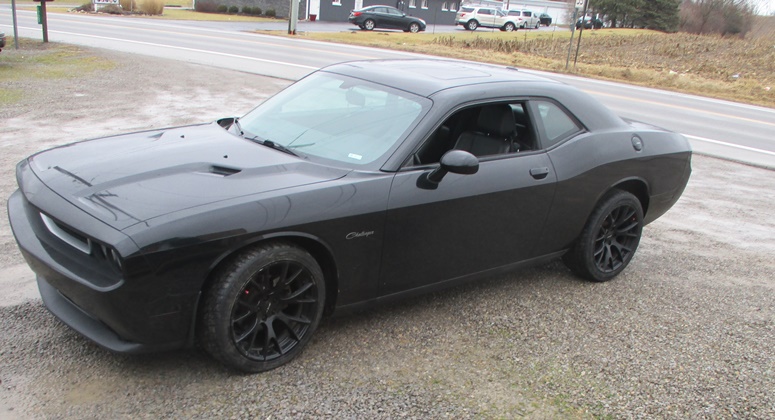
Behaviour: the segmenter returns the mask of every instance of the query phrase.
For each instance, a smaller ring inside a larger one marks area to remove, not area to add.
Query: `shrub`
[[[228,7],[225,5],[218,5],[216,9],[216,12],[219,13],[227,13],[228,11]]]
[[[164,0],[142,0],[142,2],[139,9],[142,13],[150,15],[162,15],[164,8]]]
[[[119,3],[122,9],[127,12],[133,12],[137,10],[138,6],[136,0],[119,0]]]
[[[228,9],[228,13],[233,14],[239,13],[239,7],[237,6],[230,6]]]
[[[106,6],[102,7],[97,11],[100,13],[104,13],[118,15],[123,15],[123,11],[121,7],[119,5],[111,4]]]
[[[270,17],[276,17],[276,11],[273,9],[269,9],[265,11],[265,16]]]
[[[197,12],[208,13],[216,13],[218,5],[213,1],[201,0],[195,2],[195,9]]]
[[[89,2],[85,3],[80,6],[73,9],[72,10],[72,11],[85,12],[89,12],[93,11],[93,3]]]
[[[244,6],[241,13],[248,15],[252,14],[252,8],[248,6]]]
[[[252,14],[255,15],[261,15],[263,11],[262,10],[260,7],[254,7],[252,10]]]

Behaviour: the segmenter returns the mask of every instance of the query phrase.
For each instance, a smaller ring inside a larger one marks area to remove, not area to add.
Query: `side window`
[[[438,163],[445,152],[455,149],[467,151],[480,158],[485,158],[493,156],[515,154],[536,149],[535,134],[527,110],[527,104],[523,101],[493,103],[460,109],[444,120],[429,136],[407,163],[411,167]]]
[[[480,9],[479,12],[479,14],[484,15],[493,15],[492,10],[488,9]]]
[[[533,101],[535,109],[535,118],[537,122],[537,127],[545,140],[544,148],[548,148],[556,144],[574,134],[583,130],[566,112],[553,102],[545,101]]]

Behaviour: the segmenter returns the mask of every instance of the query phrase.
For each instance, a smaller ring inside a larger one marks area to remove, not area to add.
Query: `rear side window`
[[[532,101],[536,111],[534,114],[537,121],[537,127],[542,136],[544,145],[542,145],[544,149],[549,148],[571,136],[583,130],[565,111],[556,104],[551,101]]]
[[[466,12],[469,13],[474,12],[475,9],[470,7],[463,7],[460,9],[462,12]]]
[[[479,12],[479,14],[486,15],[492,15],[493,13],[493,11],[489,9],[480,9]]]

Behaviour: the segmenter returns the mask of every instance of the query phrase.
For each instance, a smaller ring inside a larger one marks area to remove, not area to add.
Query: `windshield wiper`
[[[247,139],[279,151],[289,154],[293,156],[300,157],[300,155],[295,152],[282,144],[276,143],[270,140],[266,139],[262,139],[258,136],[254,136],[252,137],[246,137]]]

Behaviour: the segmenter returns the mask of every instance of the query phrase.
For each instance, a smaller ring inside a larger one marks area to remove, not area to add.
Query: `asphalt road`
[[[77,14],[49,14],[49,37],[51,41],[70,43],[171,59],[293,80],[300,78],[318,68],[337,62],[368,59],[422,57],[417,54],[262,35],[246,32],[258,29],[283,29],[284,23],[242,23],[166,21],[147,19],[125,19]],[[645,122],[683,133],[689,138],[696,152],[735,160],[775,169],[775,140],[772,135],[775,124],[775,109],[753,106],[683,94],[551,73],[531,71],[573,85],[592,94],[622,116]],[[20,36],[41,38],[41,31],[33,12],[21,10],[18,14]],[[346,31],[355,29],[353,25],[318,22],[301,22],[299,31]],[[3,4],[0,23],[7,33],[11,32],[10,7]],[[438,32],[463,31],[461,27],[437,26],[429,29]]]

